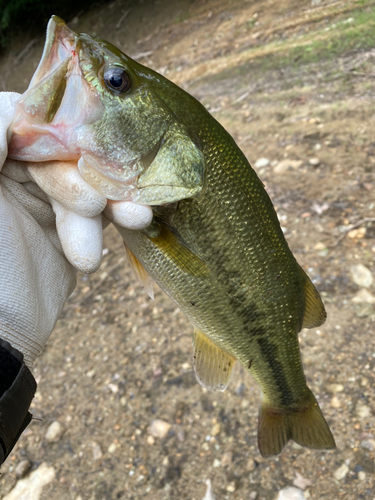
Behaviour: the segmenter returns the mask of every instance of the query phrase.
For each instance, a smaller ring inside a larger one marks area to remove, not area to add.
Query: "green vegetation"
[[[251,72],[258,71],[262,73],[268,70],[280,70],[287,68],[297,71],[304,65],[318,62],[334,60],[338,57],[347,54],[368,50],[375,47],[375,3],[364,0],[357,2],[358,8],[345,16],[341,15],[327,22],[323,28],[321,24],[314,26],[310,25],[308,31],[301,35],[291,36],[281,40],[273,38],[265,43],[261,42],[247,51],[248,56],[247,60],[233,67],[228,67],[219,74],[214,75],[209,79],[218,80],[235,75],[245,75]]]

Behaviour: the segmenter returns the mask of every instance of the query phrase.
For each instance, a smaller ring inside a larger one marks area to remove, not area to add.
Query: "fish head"
[[[14,118],[10,128],[9,157],[18,160],[37,162],[56,160],[75,160],[82,176],[109,199],[125,199],[144,204],[163,204],[198,195],[202,190],[204,183],[204,156],[199,146],[183,123],[169,107],[162,95],[171,83],[160,75],[131,59],[110,43],[88,35],[75,33],[58,16],[53,16],[48,25],[45,45],[41,60],[27,90],[17,101]]]

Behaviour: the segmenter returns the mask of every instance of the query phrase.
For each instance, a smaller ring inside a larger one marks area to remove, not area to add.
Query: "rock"
[[[275,500],[305,500],[305,497],[303,493],[299,488],[293,487],[288,487],[279,491],[277,496]]]
[[[229,483],[226,488],[226,491],[231,492],[231,493],[235,491],[236,489],[236,485],[234,481],[233,481]]]
[[[362,289],[358,291],[356,295],[352,298],[352,302],[356,303],[360,303],[375,304],[375,298],[369,291],[364,288],[362,288]]]
[[[363,288],[368,288],[372,285],[373,281],[373,277],[371,272],[368,268],[361,264],[359,264],[351,266],[350,270],[352,277],[353,281],[359,286]]]
[[[221,459],[221,466],[224,467],[231,465],[233,456],[233,453],[230,451],[224,453]]]
[[[372,305],[370,304],[362,304],[362,305],[356,312],[356,316],[361,318],[364,317],[372,316],[374,313],[374,309]]]
[[[207,487],[205,495],[202,500],[215,500],[215,497],[213,493],[212,488],[211,482],[209,479],[205,481]]]
[[[318,166],[320,164],[320,160],[317,158],[311,158],[308,160],[310,165],[314,166]]]
[[[112,454],[113,453],[116,451],[117,447],[116,443],[111,443],[109,446],[107,451]]]
[[[154,437],[162,439],[166,437],[172,425],[165,421],[160,419],[156,419],[151,422],[151,424],[148,429],[148,432]]]
[[[326,387],[327,391],[334,394],[345,391],[344,390],[344,386],[342,384],[334,383],[332,384],[328,384]]]
[[[270,160],[266,158],[260,158],[258,159],[257,159],[254,165],[255,168],[260,168],[268,166],[270,162]]]
[[[344,462],[333,474],[335,479],[339,481],[345,478],[345,477],[349,471],[349,467]]]
[[[253,458],[249,458],[249,459],[247,463],[247,469],[251,471],[255,470],[256,466],[256,463],[254,459]]]
[[[347,233],[348,238],[353,239],[363,239],[366,233],[366,228],[364,227],[360,228],[354,229]]]
[[[27,474],[30,469],[32,465],[30,461],[28,460],[21,460],[23,461],[19,462],[15,468],[15,473],[18,478],[22,478],[23,477]]]
[[[151,435],[150,434],[147,438],[147,444],[149,445],[153,445],[155,442],[155,440],[153,436]]]
[[[45,436],[46,441],[51,442],[57,442],[60,438],[61,437],[64,430],[63,426],[57,421],[53,421],[48,428],[46,433]]]
[[[360,471],[359,473],[358,471],[358,478],[360,481],[364,481],[366,478],[366,473],[364,471]]]
[[[363,419],[369,417],[371,414],[371,409],[367,406],[360,403],[359,402],[356,406],[356,415],[361,419]]]
[[[297,472],[295,472],[295,478],[293,481],[293,485],[302,490],[305,490],[308,486],[312,486],[313,482],[306,478],[305,478],[300,474]]]
[[[39,468],[32,472],[27,478],[19,480],[16,485],[2,500],[39,500],[43,487],[55,479],[55,472],[53,467],[49,467],[46,463],[42,463]]]
[[[220,460],[219,460],[215,458],[213,462],[213,467],[216,468],[220,467],[221,465],[221,464]]]
[[[214,436],[218,435],[220,432],[221,428],[220,423],[216,423],[216,425],[215,423],[211,430],[211,435]]]
[[[117,394],[119,390],[119,386],[116,384],[111,383],[107,385],[109,386],[108,387],[113,394]]]
[[[375,440],[369,439],[370,440],[365,440],[361,442],[361,447],[370,451],[374,451],[375,447]]]
[[[334,408],[339,408],[341,405],[341,403],[337,396],[333,396],[331,400],[330,405]]]
[[[250,492],[248,499],[249,500],[256,500],[258,497],[258,493],[255,491],[251,491],[253,492]]]
[[[298,160],[284,159],[277,163],[277,164],[274,168],[274,172],[278,174],[280,174],[284,173],[289,170],[295,170],[299,168],[303,164],[302,160]]]
[[[95,442],[92,442],[91,445],[92,445],[93,459],[95,461],[97,461],[101,459],[103,455],[102,450],[99,444]]]

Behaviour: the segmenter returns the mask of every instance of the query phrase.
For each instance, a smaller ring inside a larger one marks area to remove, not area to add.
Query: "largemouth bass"
[[[60,18],[53,17],[49,23],[44,53],[28,89],[18,101],[9,148],[10,158],[29,161],[70,160],[76,162],[83,177],[111,200],[128,200],[153,206],[154,217],[151,226],[140,232],[118,227],[138,275],[149,274],[178,305],[194,325],[193,364],[198,381],[206,388],[222,391],[227,387],[236,361],[240,362],[259,384],[262,396],[258,425],[258,446],[263,457],[278,454],[291,439],[303,446],[316,449],[336,448],[334,439],[315,398],[305,381],[297,336],[301,329],[319,326],[325,321],[326,313],[318,292],[291,252],[280,227],[276,213],[262,183],[232,138],[196,99],[160,75],[129,58],[108,42],[71,31]]]

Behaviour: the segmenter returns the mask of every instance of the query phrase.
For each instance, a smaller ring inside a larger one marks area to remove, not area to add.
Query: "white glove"
[[[102,254],[102,210],[107,218],[131,229],[140,229],[150,224],[152,217],[151,208],[127,202],[108,202],[105,198],[81,178],[75,165],[69,162],[55,162],[36,164],[27,164],[6,159],[7,151],[7,130],[13,117],[14,102],[18,95],[13,93],[0,93],[0,310],[0,338],[5,339],[23,354],[26,365],[31,369],[36,356],[41,352],[59,316],[65,301],[74,289],[76,269],[86,272],[93,272],[100,266]]]

